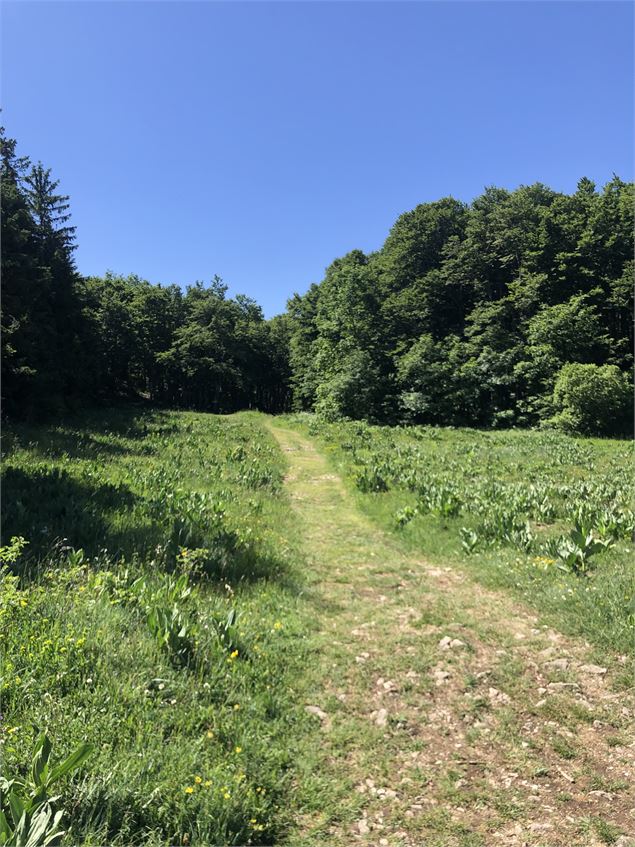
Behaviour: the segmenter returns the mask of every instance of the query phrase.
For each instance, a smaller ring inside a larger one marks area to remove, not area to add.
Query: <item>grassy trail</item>
[[[594,664],[588,645],[540,625],[536,616],[503,594],[484,589],[457,569],[431,567],[402,548],[358,511],[350,494],[312,442],[274,419],[269,425],[288,461],[286,484],[303,531],[303,546],[310,568],[317,633],[315,663],[307,670],[306,705],[320,727],[320,743],[307,753],[300,830],[291,840],[295,844],[455,845],[543,845],[568,847],[610,844],[635,830],[634,804],[635,760],[631,736],[633,701],[630,694],[615,689],[611,673]]]

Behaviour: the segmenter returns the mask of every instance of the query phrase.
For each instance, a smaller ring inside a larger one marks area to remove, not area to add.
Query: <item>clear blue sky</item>
[[[70,197],[79,241],[77,260],[81,273],[133,272],[153,282],[188,284],[220,273],[231,289],[257,298],[269,316],[284,310],[287,297],[317,281],[334,258],[354,248],[379,249],[396,217],[418,203],[450,195],[469,201],[488,185],[514,186],[540,181],[569,193],[583,174],[603,185],[615,172],[624,179],[633,179],[633,6],[626,2],[349,2],[137,2],[22,2],[3,2],[3,122],[22,152],[49,165]]]

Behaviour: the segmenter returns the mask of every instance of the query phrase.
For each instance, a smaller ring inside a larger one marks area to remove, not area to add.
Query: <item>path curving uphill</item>
[[[635,758],[632,691],[619,690],[610,672],[592,660],[589,646],[539,624],[537,617],[504,594],[483,588],[457,569],[433,567],[408,553],[361,514],[347,489],[312,442],[281,420],[272,419],[268,425],[288,460],[287,489],[302,530],[302,544],[310,572],[317,631],[314,666],[308,670],[306,711],[315,719],[320,742],[311,753],[305,786],[300,788],[303,810],[292,844],[367,844],[412,847],[496,845],[567,847],[630,843],[629,834],[635,833]]]

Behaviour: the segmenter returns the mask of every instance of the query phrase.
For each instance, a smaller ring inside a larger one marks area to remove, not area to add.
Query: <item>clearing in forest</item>
[[[312,442],[279,419],[269,425],[288,461],[286,485],[298,518],[312,586],[316,622],[315,661],[305,686],[306,708],[320,726],[321,743],[304,765],[303,813],[294,843],[405,845],[539,845],[579,847],[615,843],[635,830],[634,804],[635,761],[630,733],[633,699],[612,684],[614,672],[597,664],[588,645],[540,624],[538,617],[503,594],[484,588],[458,569],[428,565],[363,516],[342,482]]]

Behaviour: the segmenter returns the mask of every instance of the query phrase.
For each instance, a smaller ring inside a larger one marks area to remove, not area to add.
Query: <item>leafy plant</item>
[[[596,525],[596,529],[599,536],[602,540],[616,541],[620,539],[632,539],[635,532],[635,515],[632,511],[625,509],[608,508],[601,511],[597,518]]]
[[[14,564],[20,556],[24,548],[29,542],[20,536],[12,536],[8,545],[0,547],[0,565],[7,565]]]
[[[398,527],[402,528],[412,521],[419,513],[416,507],[407,506],[395,513],[395,522]]]
[[[556,413],[549,423],[565,431],[589,434],[606,434],[626,432],[632,427],[633,405],[632,385],[629,381],[628,375],[614,365],[605,364],[600,366],[593,364],[567,363],[560,370],[555,381],[552,402]]]
[[[231,609],[225,617],[218,615],[212,617],[212,623],[219,642],[223,650],[230,654],[237,650],[243,656],[247,653],[242,643],[237,625],[238,614],[235,609]]]
[[[171,607],[155,606],[149,609],[147,620],[148,626],[159,646],[167,652],[172,662],[178,665],[186,665],[191,663],[194,653],[194,646],[193,627],[187,617],[177,605]]]
[[[376,492],[376,493],[388,491],[389,487],[385,478],[380,469],[376,467],[365,467],[355,476],[355,483],[358,489],[365,493]]]
[[[469,555],[473,554],[477,549],[479,542],[479,537],[478,533],[462,526],[459,531],[463,550]]]
[[[611,546],[611,542],[596,539],[592,533],[586,534],[577,526],[570,532],[568,537],[564,537],[552,544],[551,549],[562,562],[561,568],[572,573],[583,574],[588,571],[589,561],[596,554],[604,551]]]
[[[78,769],[93,751],[93,744],[83,743],[61,763],[53,767],[50,762],[52,744],[45,732],[41,732],[35,741],[29,777],[8,779],[0,776],[0,847],[46,847],[58,844],[65,833],[61,826],[64,810],[58,808],[61,795],[51,796],[51,787],[65,776]]]
[[[190,612],[184,609],[183,605],[193,593],[193,588],[189,584],[189,574],[183,573],[177,578],[171,575],[164,576],[158,586],[152,586],[145,577],[139,578],[133,585],[133,589],[146,615],[147,624],[159,647],[167,653],[173,664],[183,666],[191,664],[194,658],[195,648],[196,625]]]
[[[286,832],[295,741],[304,729],[294,716],[297,705],[292,693],[307,645],[303,638],[285,638],[285,633],[304,632],[305,608],[295,591],[304,581],[293,536],[296,524],[286,499],[267,486],[254,487],[243,478],[254,461],[274,479],[285,474],[285,459],[256,413],[221,418],[210,414],[101,409],[79,415],[72,424],[38,426],[7,424],[15,444],[4,464],[16,470],[4,498],[22,503],[5,517],[3,545],[19,535],[32,540],[15,567],[20,577],[0,567],[0,650],[3,654],[1,756],[7,778],[26,774],[34,744],[25,727],[35,720],[53,739],[53,765],[84,739],[100,739],[91,770],[72,793],[56,782],[49,793],[65,797],[33,816],[49,834],[67,830],[63,844],[185,843],[200,844],[278,843]],[[69,814],[51,828],[57,812],[65,808]],[[241,458],[230,460],[228,453],[239,445]],[[172,526],[182,519],[175,536],[168,550]],[[60,467],[60,475],[42,474],[45,468]]]

